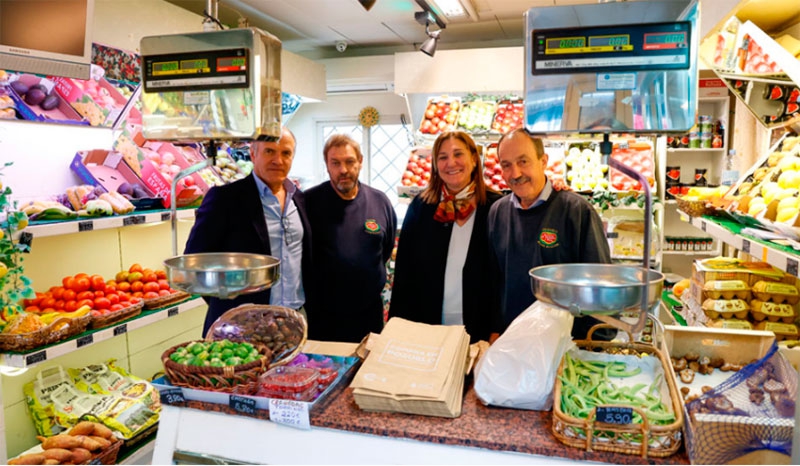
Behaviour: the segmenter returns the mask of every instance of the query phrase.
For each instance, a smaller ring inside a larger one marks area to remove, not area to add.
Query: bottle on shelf
[[[723,171],[722,176],[721,184],[727,186],[731,186],[737,181],[739,177],[739,173],[737,168],[736,157],[736,152],[734,149],[730,149],[726,155],[725,160],[725,167]]]

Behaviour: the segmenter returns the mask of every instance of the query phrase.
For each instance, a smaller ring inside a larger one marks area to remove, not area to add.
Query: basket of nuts
[[[280,306],[268,305],[245,304],[230,310],[223,314],[209,329],[206,336],[206,340],[216,340],[225,339],[248,342],[254,345],[264,345],[272,351],[273,357],[270,367],[280,366],[289,362],[300,353],[307,339],[307,325],[305,317],[293,309]]]

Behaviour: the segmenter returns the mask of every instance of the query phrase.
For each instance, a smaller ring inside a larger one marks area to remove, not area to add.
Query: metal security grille
[[[364,160],[360,177],[361,181],[385,193],[395,208],[399,219],[403,218],[407,205],[398,202],[397,189],[404,170],[412,147],[405,127],[401,124],[380,124],[367,129],[357,124],[343,121],[341,122],[327,122],[321,126],[322,144],[333,134],[348,134],[361,144]],[[324,178],[328,179],[327,172],[323,167]]]

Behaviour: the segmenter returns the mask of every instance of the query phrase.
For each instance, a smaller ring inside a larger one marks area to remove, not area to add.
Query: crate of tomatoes
[[[455,129],[461,104],[459,97],[451,97],[443,96],[429,99],[420,125],[419,130],[422,134],[431,135],[437,135],[443,132]]]

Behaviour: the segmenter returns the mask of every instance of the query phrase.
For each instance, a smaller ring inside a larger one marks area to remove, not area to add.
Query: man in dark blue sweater
[[[530,284],[529,270],[535,266],[568,263],[610,263],[610,254],[601,219],[589,202],[576,193],[555,190],[544,172],[548,159],[541,139],[534,138],[521,128],[502,136],[498,146],[498,154],[503,177],[514,193],[496,202],[491,208],[488,219],[489,239],[496,267],[494,278],[495,291],[500,301],[500,312],[497,319],[495,331],[502,333],[514,319],[535,301]],[[590,327],[599,321],[590,317],[575,318],[572,338],[583,339]]]
[[[396,215],[390,201],[385,194],[358,181],[363,156],[358,143],[347,135],[332,135],[326,143],[323,151],[330,180],[306,191],[306,202],[311,229],[315,234],[313,240],[313,271],[316,295],[314,301],[320,305],[308,314],[308,336],[312,339],[332,341],[359,342],[370,332],[380,333],[383,326],[383,306],[381,294],[386,281],[386,263],[393,251],[396,228]]]

